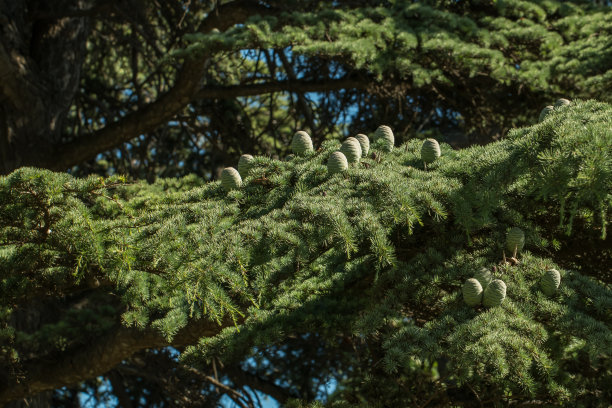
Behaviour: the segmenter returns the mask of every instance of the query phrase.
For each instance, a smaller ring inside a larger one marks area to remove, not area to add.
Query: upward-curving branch
[[[155,102],[136,112],[130,114],[119,121],[109,125],[88,137],[82,137],[58,147],[57,153],[51,157],[44,167],[54,170],[60,171],[94,157],[98,153],[113,148],[139,135],[153,130],[169,120],[182,108],[190,102],[197,99],[224,99],[286,91],[297,92],[320,92],[343,89],[367,89],[370,83],[367,79],[354,76],[317,81],[304,81],[300,80],[274,81],[263,83],[242,85],[199,87],[199,79],[204,71],[192,60],[186,63],[181,75],[177,84],[172,90]],[[202,66],[205,61],[199,60]]]

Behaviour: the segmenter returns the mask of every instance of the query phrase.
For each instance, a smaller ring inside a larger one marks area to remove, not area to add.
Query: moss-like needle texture
[[[590,406],[611,397],[612,299],[609,270],[610,248],[606,234],[612,202],[612,105],[577,100],[533,126],[514,130],[503,141],[456,151],[441,143],[442,155],[423,172],[419,139],[374,159],[365,158],[340,175],[330,175],[325,164],[341,143],[331,140],[310,155],[283,162],[255,156],[247,179],[240,189],[226,192],[218,181],[204,184],[194,178],[130,184],[118,179],[76,179],[66,174],[23,168],[0,180],[0,373],[17,373],[24,364],[73,352],[117,325],[158,330],[170,343],[181,329],[197,319],[219,321],[232,317],[237,324],[193,343],[180,357],[196,366],[214,355],[228,365],[273,347],[298,347],[295,339],[316,337],[324,350],[342,341],[353,342],[356,351],[333,360],[312,355],[313,368],[329,364],[347,375],[338,375],[335,401],[354,401],[354,392],[368,402],[384,397],[386,406],[411,406],[420,395],[406,391],[401,382],[427,384],[440,399],[468,384],[483,401],[541,401],[548,404],[575,403]],[[471,308],[463,302],[461,287],[480,267],[491,268],[507,286],[506,298],[498,308]],[[28,333],[11,326],[11,314],[40,297],[62,305],[40,330]],[[517,225],[525,232],[527,242],[517,266],[500,265],[507,230]],[[546,297],[539,288],[542,271],[555,268],[564,275],[555,297]],[[439,382],[426,370],[438,361]],[[290,360],[287,354],[273,361],[281,367]]]

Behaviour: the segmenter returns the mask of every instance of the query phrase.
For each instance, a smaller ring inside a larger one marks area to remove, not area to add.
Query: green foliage
[[[511,1],[498,1],[483,7],[479,4],[458,5],[432,1],[418,2],[396,1],[384,7],[328,8],[314,11],[294,11],[268,17],[253,16],[244,26],[236,27],[222,34],[192,34],[185,37],[192,44],[184,50],[177,52],[177,56],[219,49],[233,51],[248,48],[255,44],[263,48],[277,49],[290,47],[292,52],[307,57],[321,57],[340,60],[356,69],[365,69],[381,80],[386,76],[393,75],[410,80],[412,85],[418,88],[431,84],[453,84],[452,68],[471,78],[484,75],[501,84],[522,83],[532,90],[557,92],[569,83],[578,88],[575,96],[586,95],[608,98],[603,91],[609,80],[609,71],[603,67],[607,36],[601,35],[612,23],[612,19],[606,10],[554,1],[534,2],[515,0]],[[592,58],[596,53],[603,53],[601,59]]]
[[[264,356],[277,365],[281,384],[300,384],[301,375],[292,358],[311,344],[318,352],[300,366],[322,367],[339,382],[328,406],[411,406],[430,400],[438,404],[458,403],[475,398],[502,404],[539,400],[543,403],[595,406],[611,399],[612,295],[600,265],[580,271],[567,267],[562,255],[571,236],[590,243],[604,240],[612,199],[612,106],[594,101],[573,101],[572,105],[550,114],[542,123],[513,131],[504,141],[457,151],[442,143],[442,155],[424,172],[420,156],[421,140],[412,140],[384,155],[377,151],[340,175],[330,175],[325,164],[341,144],[330,140],[309,155],[286,162],[256,156],[241,188],[226,193],[219,181],[202,184],[193,179],[128,184],[119,179],[79,178],[26,167],[0,179],[0,334],[3,340],[1,363],[11,369],[18,361],[44,357],[46,342],[54,343],[54,352],[70,353],[109,326],[109,315],[131,327],[154,327],[170,339],[192,319],[234,319],[237,324],[186,349],[181,360],[199,367],[216,358],[228,364]],[[26,333],[9,325],[10,315],[37,293],[68,301],[82,288],[114,300],[110,310],[95,305],[60,313],[35,333]],[[481,267],[492,268],[494,279],[504,279],[508,295],[498,308],[471,308],[462,301],[461,285]],[[525,230],[525,245],[519,265],[500,264],[506,231],[515,225]],[[563,274],[563,283],[554,297],[547,297],[538,289],[542,271],[553,268]],[[536,6],[520,12],[541,19]],[[355,351],[343,351],[338,342],[348,342]],[[549,243],[557,240],[560,252]]]
[[[506,237],[506,241],[505,245],[507,251],[508,250],[510,254],[514,255],[514,253],[522,251],[525,241],[525,234],[520,228],[514,227],[507,232]]]
[[[612,186],[612,157],[610,153],[610,138],[612,134],[612,117],[607,105],[592,102],[580,103],[578,109],[565,109],[553,112],[547,120],[529,131],[529,136],[517,142],[519,152],[524,153],[522,157],[523,165],[533,165],[538,177],[533,177],[534,184],[527,187],[536,199],[551,200],[559,205],[559,227],[565,227],[568,235],[572,230],[576,216],[590,225],[596,224],[599,228],[603,240],[606,236],[606,229],[609,222],[609,213],[612,203],[610,193]],[[511,133],[508,137],[517,139],[527,134],[525,128]]]

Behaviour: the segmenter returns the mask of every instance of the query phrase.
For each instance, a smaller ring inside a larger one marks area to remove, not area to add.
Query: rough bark
[[[89,30],[87,19],[83,17],[63,17],[57,12],[88,8],[88,0],[59,0],[51,2],[39,0],[0,0],[0,157],[2,161],[0,169],[5,172],[28,163],[32,163],[48,154],[55,144],[60,142],[63,121],[78,87],[82,62],[85,54],[85,43]]]

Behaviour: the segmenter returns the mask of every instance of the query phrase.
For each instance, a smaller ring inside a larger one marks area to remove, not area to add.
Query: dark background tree
[[[610,101],[612,54],[612,17],[607,6],[591,2],[461,1],[390,2],[368,1],[325,2],[315,1],[94,1],[62,0],[54,1],[0,0],[0,172],[7,174],[24,165],[70,172],[76,176],[126,174],[129,179],[154,179],[192,174],[215,179],[220,168],[235,163],[241,153],[285,156],[293,132],[308,128],[316,144],[360,132],[369,133],[383,122],[393,127],[399,142],[431,136],[457,147],[503,139],[510,128],[534,123],[542,107],[559,96]],[[359,371],[355,378],[383,375],[381,367],[368,367],[383,357],[383,346],[344,335],[334,343],[314,332],[259,351],[260,360],[220,367],[214,360],[200,371],[180,364],[164,339],[153,333],[142,341],[159,349],[116,355],[108,361],[107,389],[95,378],[40,396],[40,403],[77,404],[79,389],[94,397],[112,392],[124,406],[146,404],[214,406],[224,394],[244,403],[256,398],[257,389],[283,402],[294,396],[312,401],[327,380]],[[38,330],[52,315],[75,309],[85,300],[97,317],[91,324],[104,332],[117,316],[106,307],[123,307],[112,295],[90,296],[98,285],[106,285],[94,271],[94,279],[81,281],[60,299],[35,299],[11,317],[13,326],[26,330]],[[202,185],[203,180],[188,177],[158,190],[184,190]],[[178,353],[194,340],[179,338],[172,343]],[[354,396],[383,389],[379,383],[364,391],[355,383]],[[440,391],[428,381],[422,381],[423,393]],[[68,368],[60,384],[75,383],[66,380],[75,371]],[[50,329],[49,338],[61,339],[64,333]],[[317,361],[317,371],[310,365],[300,366],[299,361]],[[135,341],[128,332],[110,333]],[[78,356],[84,361],[92,357],[89,350]],[[365,358],[357,361],[346,346]],[[44,291],[65,290],[52,285]],[[144,376],[143,367],[156,367]]]
[[[1,5],[0,90],[0,154],[4,174],[24,164],[64,171],[78,166],[77,174],[118,172],[141,178],[194,173],[212,177],[218,168],[245,152],[282,155],[286,142],[296,129],[308,128],[316,141],[373,129],[382,122],[392,126],[402,141],[428,133],[455,144],[483,143],[502,137],[509,128],[533,122],[543,105],[558,96],[609,99],[611,54],[609,8],[594,7],[592,2],[487,2],[393,2],[245,1],[221,2],[193,1],[25,1],[3,0]]]

